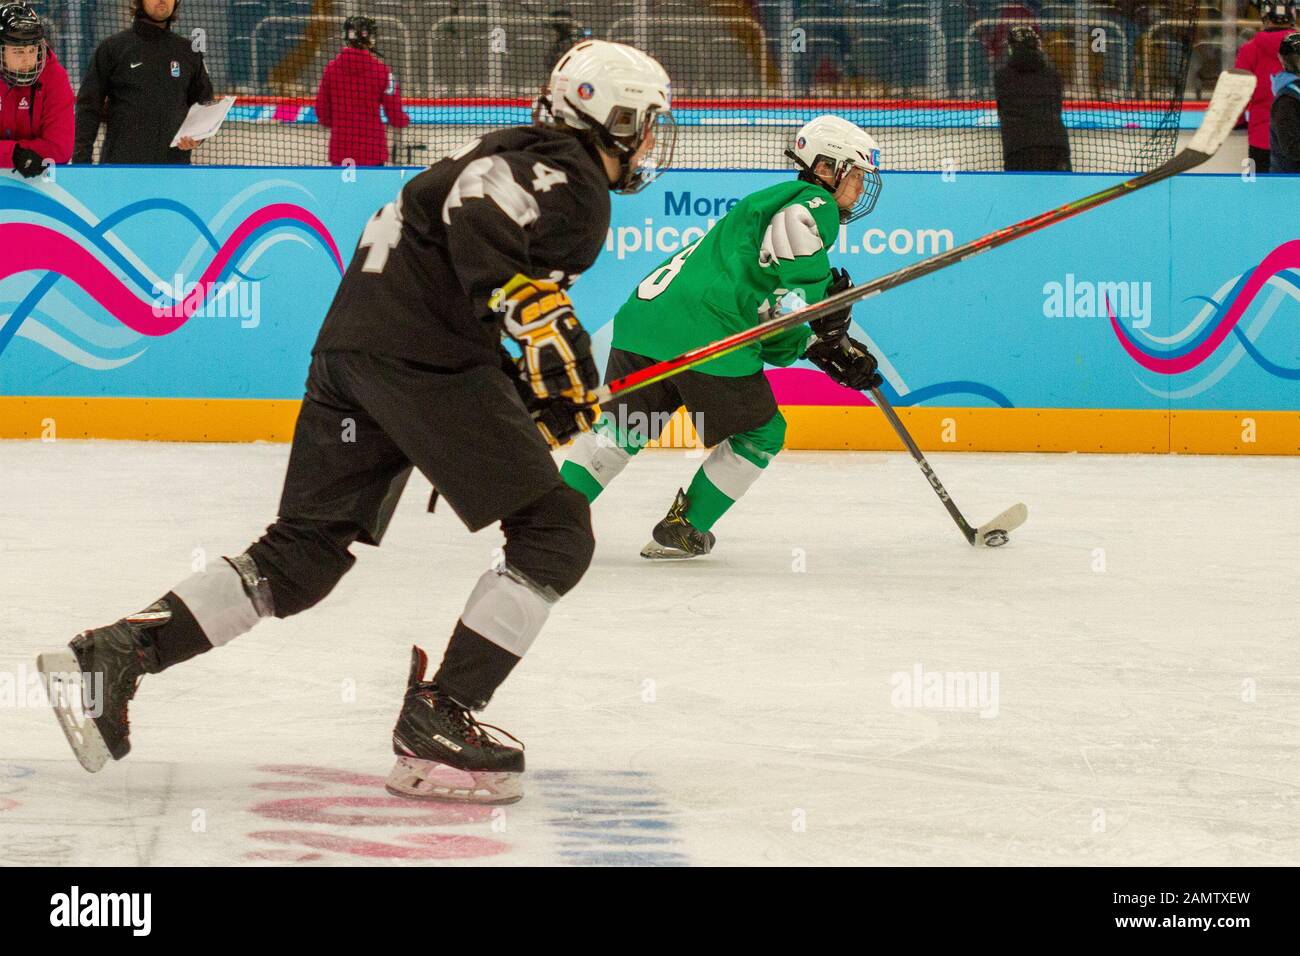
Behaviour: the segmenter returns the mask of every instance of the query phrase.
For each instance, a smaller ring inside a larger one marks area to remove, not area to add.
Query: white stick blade
[[[1009,533],[1024,524],[1028,516],[1027,505],[1018,503],[976,530],[975,543],[976,547],[996,547],[1006,543]]]
[[[1234,69],[1221,72],[1200,128],[1189,143],[1187,148],[1212,156],[1221,148],[1252,98],[1256,85],[1256,78],[1253,73],[1243,70]]]

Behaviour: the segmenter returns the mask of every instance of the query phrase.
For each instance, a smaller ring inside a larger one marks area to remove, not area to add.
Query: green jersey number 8
[[[652,300],[664,292],[682,268],[687,258],[699,245],[701,239],[685,247],[675,256],[661,267],[657,269],[640,282],[637,288],[637,295],[639,299],[646,301]]]

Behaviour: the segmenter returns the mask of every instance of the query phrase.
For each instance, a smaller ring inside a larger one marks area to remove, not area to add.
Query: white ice
[[[972,550],[959,536],[905,454],[785,453],[719,527],[717,552],[698,562],[648,564],[637,552],[699,460],[683,452],[645,452],[593,509],[600,547],[586,580],[558,606],[540,640],[483,716],[527,741],[525,800],[503,810],[451,810],[389,798],[381,784],[412,642],[438,656],[465,598],[501,540],[494,530],[471,537],[449,512],[425,515],[428,485],[413,481],[383,548],[356,547],[359,564],[320,608],[287,621],[269,621],[233,644],[144,682],[132,712],[134,753],[93,777],[78,767],[39,694],[28,694],[36,653],[148,604],[189,573],[192,562],[242,550],[274,516],[287,447],[64,442],[0,443],[4,519],[0,533],[0,864],[553,864],[574,863],[801,864],[1300,864],[1300,665],[1298,460],[1274,458],[934,454],[934,466],[974,524],[1023,499],[1031,518],[1003,550]],[[916,673],[983,675],[984,703],[905,696]]]

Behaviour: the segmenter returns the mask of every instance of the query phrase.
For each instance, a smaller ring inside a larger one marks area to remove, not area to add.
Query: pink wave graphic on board
[[[778,405],[791,406],[869,406],[873,404],[863,393],[838,385],[823,372],[807,369],[784,368],[767,371],[767,376]]]
[[[1165,357],[1147,354],[1126,336],[1108,303],[1108,311],[1114,332],[1121,345],[1132,359],[1150,371],[1165,375],[1175,375],[1196,367],[1210,357],[1232,331],[1256,297],[1272,277],[1286,270],[1300,267],[1300,240],[1292,240],[1274,249],[1256,268],[1213,332],[1198,347],[1184,355],[1173,357]]]
[[[0,223],[0,247],[7,251],[0,259],[0,282],[12,275],[28,271],[45,271],[58,273],[77,284],[123,324],[139,334],[155,337],[171,334],[184,325],[202,307],[204,296],[197,293],[186,297],[178,307],[169,311],[180,314],[157,316],[154,303],[141,300],[92,254],[76,241],[46,227],[29,224]],[[303,223],[317,232],[326,244],[341,272],[343,267],[340,253],[328,230],[320,220],[308,211],[294,204],[271,204],[257,211],[239,225],[218,251],[198,281],[204,292],[219,278],[250,237],[263,227],[277,220],[288,219]]]

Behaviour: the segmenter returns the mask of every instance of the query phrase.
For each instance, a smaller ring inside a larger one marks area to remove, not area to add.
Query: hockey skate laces
[[[498,745],[504,745],[503,742],[486,731],[496,731],[518,744],[521,750],[527,749],[522,741],[499,726],[482,723],[477,720],[470,709],[465,707],[453,698],[442,696],[440,702],[448,710],[454,712],[454,717],[468,731],[467,735]],[[423,692],[438,694],[436,686],[427,684],[422,687]]]

